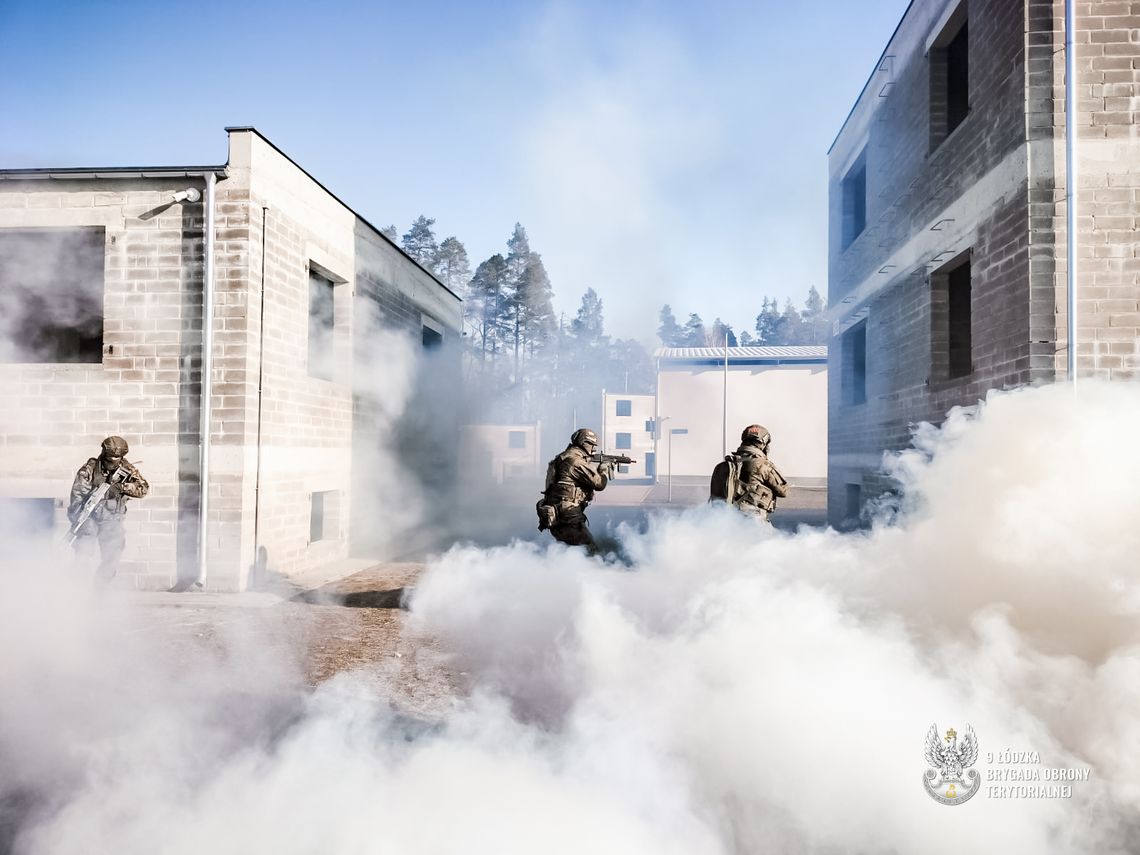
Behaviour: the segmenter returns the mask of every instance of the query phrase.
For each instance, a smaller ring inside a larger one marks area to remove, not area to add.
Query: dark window
[[[433,350],[442,346],[443,340],[442,334],[426,326],[422,326],[422,345],[425,350]]]
[[[102,361],[105,230],[100,228],[72,229],[0,230],[0,361],[12,363],[97,363]]]
[[[942,381],[969,376],[973,372],[972,349],[972,297],[970,257],[968,253],[954,259],[930,276],[931,360],[931,380]]]
[[[843,404],[850,405],[866,402],[866,322],[862,321],[843,335],[841,342],[841,399]]]
[[[616,416],[623,416],[627,417],[632,415],[632,404],[631,400],[620,399],[616,401]]]
[[[964,22],[961,29],[946,48],[947,72],[947,133],[952,132],[966,117],[968,110],[968,82],[969,78],[968,59],[968,26]]]
[[[861,485],[854,483],[849,483],[845,485],[845,521],[852,523],[858,523],[861,517],[862,510]]]
[[[512,449],[526,449],[526,432],[522,431],[509,431],[508,436],[508,447]]]
[[[966,376],[972,373],[971,333],[972,329],[971,300],[971,276],[969,259],[963,264],[952,270],[948,275],[947,307],[948,311],[948,375],[952,378]]]
[[[617,468],[619,474],[628,474],[630,470],[629,465],[625,464],[619,464]]]
[[[315,542],[326,539],[327,535],[326,521],[328,512],[330,511],[328,498],[332,491],[324,491],[311,493],[310,542]]]
[[[5,497],[0,499],[0,517],[8,523],[12,530],[25,535],[51,535],[55,521],[55,501],[51,498],[17,498]]]
[[[616,434],[616,448],[627,450],[632,448],[631,440],[632,438],[632,433],[619,433]]]
[[[842,226],[842,249],[846,249],[864,230],[866,226],[867,173],[866,166],[866,154],[864,150],[841,182]]]
[[[937,148],[965,119],[969,111],[969,73],[968,26],[966,14],[966,3],[962,2],[950,17],[945,26],[932,43],[929,55],[930,87],[930,128],[931,150]]]
[[[656,473],[655,462],[655,452],[647,452],[645,456],[646,477],[655,477]]]
[[[309,279],[308,371],[311,376],[332,380],[334,373],[334,282],[314,272],[310,272]]]

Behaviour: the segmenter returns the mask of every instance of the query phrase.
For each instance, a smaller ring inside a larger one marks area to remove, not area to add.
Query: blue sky
[[[826,152],[907,5],[907,0],[846,0],[723,2],[272,3],[74,2],[0,0],[0,167],[198,164],[225,161],[225,125],[254,125],[346,202],[379,227],[394,222],[402,233],[419,213],[436,218],[439,238],[454,234],[465,243],[474,265],[504,247],[515,221],[523,223],[552,276],[557,308],[572,316],[585,289],[594,286],[604,301],[609,332],[652,342],[659,308],[668,301],[682,320],[692,311],[750,329],[764,294],[801,302],[811,284],[826,292]]]

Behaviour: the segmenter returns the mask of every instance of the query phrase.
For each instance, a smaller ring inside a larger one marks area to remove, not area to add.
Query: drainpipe
[[[198,554],[199,564],[195,587],[204,587],[207,576],[208,517],[210,480],[209,474],[210,431],[212,411],[212,360],[215,271],[215,195],[216,175],[210,171],[205,177],[204,271],[203,284],[203,350],[201,367],[200,440],[199,468],[200,472],[200,497]]]
[[[727,446],[728,440],[727,423],[728,403],[727,399],[728,389],[728,365],[729,355],[728,346],[728,335],[726,331],[725,337],[724,350],[723,396],[722,429],[722,457],[727,456]]]
[[[261,560],[260,525],[260,502],[262,463],[262,434],[264,367],[264,341],[266,261],[267,206],[262,206],[261,262],[260,291],[259,297],[260,315],[258,332],[259,348],[258,361],[256,459],[254,505],[254,547],[253,566],[257,575],[257,581],[263,582],[262,575],[265,569]]]
[[[1078,178],[1076,149],[1077,145],[1076,121],[1077,109],[1077,88],[1075,53],[1075,0],[1065,0],[1065,74],[1066,96],[1065,105],[1066,127],[1066,195],[1067,259],[1067,337],[1068,341],[1067,368],[1068,379],[1075,387],[1077,380],[1077,203]]]

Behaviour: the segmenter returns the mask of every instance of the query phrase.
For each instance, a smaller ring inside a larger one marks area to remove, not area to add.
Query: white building
[[[460,448],[461,474],[467,481],[480,482],[492,481],[499,484],[516,479],[532,479],[545,475],[545,462],[540,453],[541,435],[541,423],[530,424],[471,424],[462,426]]]
[[[651,478],[656,476],[656,458],[654,445],[653,422],[655,411],[655,396],[646,394],[627,394],[607,393],[603,391],[602,448],[606,453],[629,456],[637,462],[619,468],[615,478]]]
[[[738,446],[741,430],[753,422],[763,424],[772,434],[771,458],[789,480],[801,485],[827,484],[827,348],[823,346],[788,346],[780,347],[734,347],[726,348],[664,348],[657,350],[656,449],[658,480],[708,478],[715,464]]]

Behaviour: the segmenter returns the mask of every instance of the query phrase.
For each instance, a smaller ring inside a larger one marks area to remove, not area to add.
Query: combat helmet
[[[771,436],[769,432],[764,426],[757,424],[752,424],[745,428],[741,435],[741,442],[748,444],[755,444],[766,450],[770,444]]]
[[[126,455],[129,450],[128,442],[123,438],[119,436],[109,436],[102,441],[101,448],[104,455],[121,457]]]
[[[571,438],[571,445],[575,446],[582,449],[588,453],[593,453],[598,445],[598,438],[596,434],[593,430],[583,428],[575,431]]]

